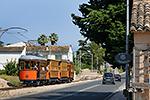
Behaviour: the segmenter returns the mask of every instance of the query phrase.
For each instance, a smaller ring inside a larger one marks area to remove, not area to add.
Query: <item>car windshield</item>
[[[105,73],[104,76],[107,77],[112,77],[114,75],[111,73]]]
[[[119,74],[115,74],[116,78],[117,77],[121,76]]]

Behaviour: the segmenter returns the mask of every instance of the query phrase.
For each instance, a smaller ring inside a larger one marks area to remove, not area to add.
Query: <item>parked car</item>
[[[115,80],[117,80],[121,82],[121,75],[119,74],[115,74]]]
[[[113,73],[104,73],[103,78],[102,84],[110,83],[115,84],[115,77]]]

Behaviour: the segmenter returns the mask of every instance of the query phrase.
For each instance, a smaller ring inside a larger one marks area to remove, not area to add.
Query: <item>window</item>
[[[36,61],[31,61],[31,67],[34,67],[36,65]]]
[[[20,70],[24,70],[24,61],[20,61]]]
[[[55,55],[55,60],[61,60],[62,59],[62,55]]]
[[[30,62],[29,61],[25,61],[25,69],[28,70],[30,69]]]
[[[31,61],[31,65],[32,69],[31,67],[32,70],[36,70],[35,65],[36,67],[36,61]]]

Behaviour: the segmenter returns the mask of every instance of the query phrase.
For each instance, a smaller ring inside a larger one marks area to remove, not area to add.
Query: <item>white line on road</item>
[[[122,87],[125,86],[125,83],[122,85],[116,90],[106,98],[103,100],[109,100],[110,98],[111,97],[117,92],[120,90],[121,90]]]
[[[102,85],[100,84],[98,84],[93,86],[80,90],[79,90],[76,92],[69,94],[59,97],[52,99],[48,99],[51,100],[57,100],[67,97],[71,96],[75,94],[77,94],[81,92],[95,87],[100,86]]]

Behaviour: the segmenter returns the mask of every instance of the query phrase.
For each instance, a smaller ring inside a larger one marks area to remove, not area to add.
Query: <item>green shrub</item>
[[[77,66],[75,67],[76,75],[80,74],[81,70],[79,66]]]
[[[107,72],[107,68],[105,66],[104,71],[105,72]]]
[[[5,74],[5,70],[0,70],[0,75]]]
[[[17,63],[16,64],[16,60],[12,61],[11,59],[10,63],[7,58],[7,64],[4,66],[2,66],[6,69],[5,70],[6,75],[18,76],[19,74],[19,67]]]
[[[81,64],[81,69],[88,69],[92,70],[92,67],[89,65],[82,63]]]
[[[120,74],[121,73],[124,71],[121,69],[118,70]]]
[[[104,71],[100,70],[100,75],[102,75],[102,72]]]
[[[18,76],[10,76],[8,75],[4,74],[0,76],[0,78],[1,78],[7,81],[13,85],[16,86],[21,86],[22,83],[20,81]]]
[[[10,79],[6,74],[4,74],[0,77],[3,79],[7,81],[11,80]]]
[[[15,86],[19,86],[21,85],[17,83],[19,82],[13,81],[12,80],[12,84]]]

